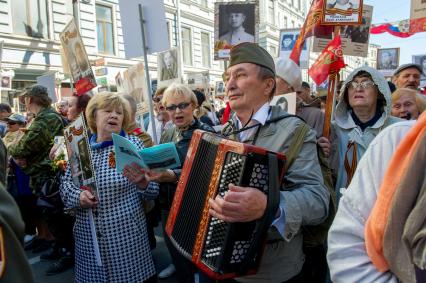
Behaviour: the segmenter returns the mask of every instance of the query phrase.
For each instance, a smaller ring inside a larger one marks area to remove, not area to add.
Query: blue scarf
[[[108,141],[96,142],[97,138],[97,134],[91,134],[93,135],[89,138],[89,142],[92,150],[101,149],[108,147],[114,144],[112,140]],[[121,130],[119,134],[120,136],[125,137],[126,135],[126,134],[124,130]]]

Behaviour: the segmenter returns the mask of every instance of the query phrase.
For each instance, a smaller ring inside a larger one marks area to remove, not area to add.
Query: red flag
[[[330,74],[334,74],[338,73],[341,69],[345,67],[341,45],[341,39],[339,34],[331,41],[317,59],[315,63],[311,67],[308,72],[311,77],[318,86],[325,81]]]
[[[311,6],[306,19],[302,28],[299,36],[290,55],[290,59],[294,61],[298,65],[300,65],[300,57],[304,44],[305,40],[309,37],[313,35],[313,30],[320,27],[321,16],[323,12],[323,0],[314,0]]]

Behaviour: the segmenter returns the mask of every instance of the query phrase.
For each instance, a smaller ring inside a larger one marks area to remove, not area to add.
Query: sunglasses
[[[166,107],[166,110],[169,111],[175,111],[178,107],[181,110],[183,110],[187,108],[190,104],[191,103],[180,103],[177,105],[173,104]]]
[[[376,84],[372,81],[368,80],[369,81],[357,82],[353,81],[348,84],[348,89],[358,89],[359,87],[364,90],[374,86]]]

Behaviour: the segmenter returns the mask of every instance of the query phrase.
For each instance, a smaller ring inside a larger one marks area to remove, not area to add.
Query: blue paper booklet
[[[129,165],[134,162],[135,163],[146,169],[173,169],[181,166],[180,160],[174,143],[167,143],[140,150],[129,140],[117,134],[112,134],[115,152],[116,166],[116,170],[119,172],[123,172],[124,165]]]

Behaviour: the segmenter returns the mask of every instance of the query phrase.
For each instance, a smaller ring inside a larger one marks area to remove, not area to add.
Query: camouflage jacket
[[[24,135],[16,145],[10,146],[9,153],[12,157],[26,159],[28,165],[22,168],[26,174],[32,177],[44,176],[53,174],[49,159],[49,155],[54,137],[58,135],[63,135],[64,123],[60,115],[50,107],[42,109],[36,116]]]

